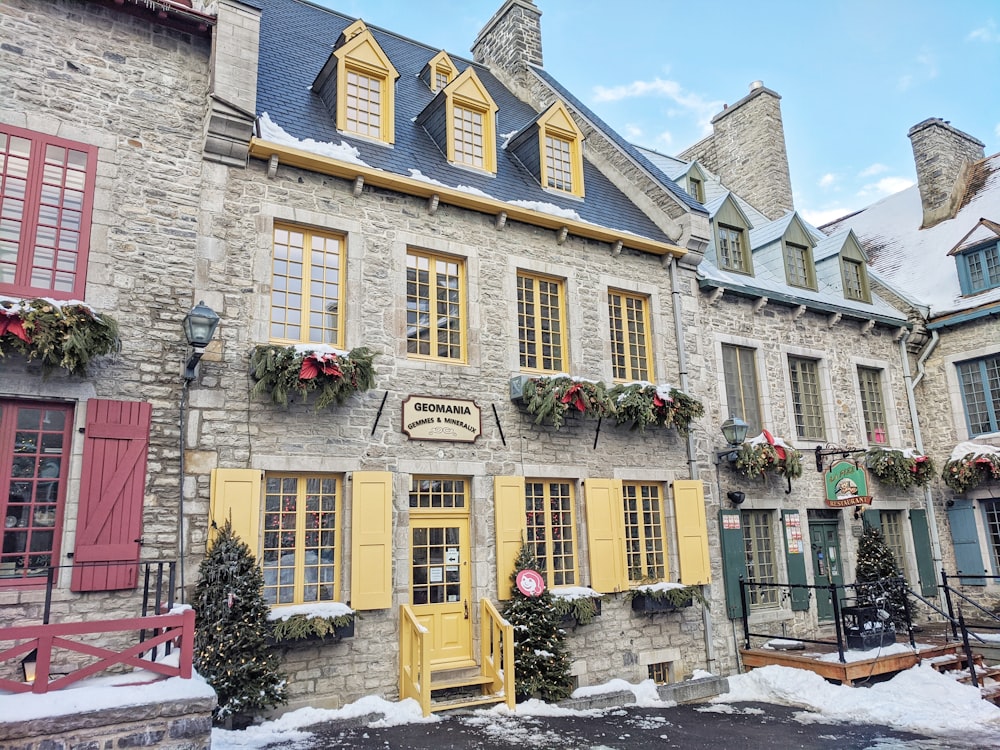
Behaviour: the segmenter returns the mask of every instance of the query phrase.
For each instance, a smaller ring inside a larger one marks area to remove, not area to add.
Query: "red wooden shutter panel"
[[[135,588],[137,581],[151,411],[150,403],[92,399],[88,403],[72,586],[72,591],[101,591]]]

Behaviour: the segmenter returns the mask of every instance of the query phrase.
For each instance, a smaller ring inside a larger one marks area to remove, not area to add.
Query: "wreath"
[[[535,416],[535,424],[547,423],[559,430],[563,424],[567,413],[571,410],[588,417],[599,418],[615,413],[615,405],[604,384],[600,382],[576,379],[566,375],[532,378],[524,384],[523,399],[528,412]]]
[[[780,438],[774,438],[766,429],[760,435],[742,444],[736,452],[736,470],[748,478],[762,477],[769,471],[794,479],[801,477],[803,471],[802,462],[802,454]]]
[[[312,392],[318,393],[315,409],[319,410],[335,403],[343,403],[350,395],[368,390],[374,385],[373,352],[362,346],[346,353],[324,347],[258,345],[250,356],[250,367],[256,382],[252,390],[254,396],[269,395],[273,403],[287,407],[290,394],[296,393],[305,401]]]
[[[655,385],[647,383],[629,383],[615,386],[610,392],[615,408],[617,424],[629,424],[631,429],[645,430],[646,426],[675,427],[680,434],[688,435],[692,421],[704,415],[704,408],[701,402],[678,389],[665,385]]]
[[[933,476],[934,468],[933,463],[928,456],[919,454],[911,450],[904,451],[874,447],[868,450],[865,455],[866,465],[874,476],[883,483],[904,489],[914,486],[926,486]]]

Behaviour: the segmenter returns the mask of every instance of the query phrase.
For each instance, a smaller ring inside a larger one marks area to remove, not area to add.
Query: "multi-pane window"
[[[650,361],[649,327],[648,320],[648,305],[645,297],[610,289],[608,293],[613,376],[617,380],[627,380],[648,381],[652,380]]]
[[[563,285],[562,281],[520,273],[517,277],[518,326],[520,367],[524,369],[547,372],[560,372],[564,370]]]
[[[340,570],[337,564],[341,485],[339,477],[327,475],[297,475],[267,474],[265,481],[265,490],[261,557],[264,577],[264,597],[271,605],[335,601],[339,594]]]
[[[573,192],[573,183],[571,145],[569,140],[549,135],[545,135],[545,150],[547,186],[556,189],[568,192]]]
[[[1000,500],[994,499],[980,501],[986,521],[986,529],[992,561],[994,574],[1000,574]]]
[[[555,480],[525,480],[525,498],[527,529],[527,542],[539,564],[544,568],[544,574],[549,587],[576,585],[576,551],[574,541],[574,498],[572,485],[568,482]]]
[[[450,81],[450,72],[441,68],[435,69],[435,91],[439,91],[447,86]]]
[[[963,293],[970,294],[1000,286],[1000,246],[994,245],[974,251],[965,253],[960,256],[960,263],[964,263],[965,274],[959,274],[963,282]]]
[[[665,541],[664,520],[660,485],[625,482],[623,486],[624,520],[626,559],[629,582],[660,581],[667,579],[667,553]]]
[[[69,460],[70,437],[72,425],[72,408],[66,405],[0,400],[0,518],[4,519],[0,560],[0,583],[5,584],[40,577],[44,580],[48,567],[59,563],[56,558]]]
[[[881,529],[885,543],[892,554],[896,569],[901,573],[905,568],[905,552],[903,532],[902,511],[882,511],[880,515]]]
[[[718,231],[718,259],[722,268],[742,273],[749,273],[749,264],[746,255],[743,230],[720,224]]]
[[[842,259],[842,268],[844,287],[844,293],[846,298],[865,302],[869,301],[865,279],[863,264],[857,261],[846,259]]]
[[[689,195],[699,202],[704,202],[704,191],[703,182],[699,179],[689,175],[688,180],[688,191]]]
[[[723,365],[728,414],[735,417],[740,417],[749,424],[748,435],[758,434],[762,427],[756,360],[756,350],[747,347],[724,344],[722,348]]]
[[[0,124],[0,291],[21,296],[45,296],[63,299],[84,297],[97,152],[97,148]]]
[[[270,333],[271,340],[299,343],[313,343],[340,346],[343,342],[343,239],[339,236],[295,227],[276,224],[274,229]]]
[[[825,432],[819,375],[819,364],[817,360],[790,356],[788,360],[793,410],[797,436],[801,439],[812,440],[825,440]]]
[[[383,78],[366,74],[349,68],[346,72],[346,131],[374,138],[381,138],[382,126],[382,89],[384,82]]]
[[[741,519],[748,576],[755,584],[774,584],[777,576],[771,523],[771,515],[769,511],[747,510],[741,512]],[[748,587],[749,601],[751,608],[775,607],[778,603],[778,587],[768,585],[762,586],[753,585]]]
[[[463,509],[467,507],[467,482],[463,479],[414,477],[411,483],[409,495],[409,507],[415,509],[431,510],[440,509]]]
[[[453,111],[454,163],[480,168],[484,168],[484,113],[480,110],[472,109],[455,105]]]
[[[412,355],[459,362],[465,359],[464,302],[464,264],[460,259],[409,250],[406,257],[407,269],[406,283],[407,305],[407,353]]]
[[[992,356],[980,359],[959,363],[957,369],[970,436],[1000,432],[1000,356]]]
[[[788,283],[795,286],[810,288],[816,288],[813,278],[810,248],[792,243],[786,243],[786,249],[785,254]]]
[[[865,432],[868,444],[881,445],[888,443],[888,435],[886,415],[883,396],[882,379],[882,370],[866,367],[858,367],[858,375]]]

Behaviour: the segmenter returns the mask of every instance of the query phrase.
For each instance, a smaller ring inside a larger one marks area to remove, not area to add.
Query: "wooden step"
[[[980,668],[977,664],[976,674],[977,678],[981,682],[984,680],[1000,680],[1000,666],[990,667],[984,667]],[[972,680],[971,674],[967,675],[963,675],[958,681],[967,684],[971,684]]]
[[[431,708],[432,712],[446,711],[477,706],[491,705],[505,702],[505,697],[501,694],[492,694],[470,697],[461,697],[448,700],[431,700]]]
[[[986,700],[1000,707],[1000,684],[995,684],[989,686],[980,688],[981,694],[984,700]]]
[[[960,671],[968,669],[968,659],[964,654],[956,653],[946,658],[940,657],[935,658],[930,664],[939,672]],[[978,668],[982,666],[983,662],[981,655],[973,654],[973,662]]]
[[[436,679],[436,675],[432,674],[431,685],[432,692],[434,691],[483,686],[492,682],[492,678],[481,674],[453,677],[449,679]]]

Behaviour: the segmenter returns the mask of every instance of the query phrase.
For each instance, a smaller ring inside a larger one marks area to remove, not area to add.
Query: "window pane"
[[[870,444],[881,445],[888,443],[886,416],[883,400],[882,381],[882,370],[863,367],[858,367],[858,374],[862,405],[862,413],[867,440]]]
[[[741,417],[748,425],[748,435],[757,435],[762,428],[756,364],[756,351],[750,348],[724,344],[722,348],[724,377],[725,381],[728,412],[727,416]]]
[[[464,346],[465,327],[464,318],[464,262],[412,251],[407,252],[407,351],[411,354],[453,361],[463,361],[465,357]]]
[[[545,142],[546,183],[548,187],[569,192],[573,191],[573,183],[571,149],[571,141],[546,134]]]
[[[741,518],[747,567],[749,578],[756,584],[776,583],[776,572],[773,542],[771,531],[771,513],[767,511],[742,511]],[[750,585],[748,591],[751,608],[765,608],[778,606],[778,588],[771,586],[762,586]]]
[[[343,340],[342,303],[341,297],[343,258],[343,239],[337,236],[276,225],[274,235],[271,304],[271,338],[279,341],[341,345]]]
[[[989,357],[958,364],[957,369],[969,431],[974,436],[1000,431],[998,424],[998,414],[1000,414],[1000,357]]]
[[[794,414],[797,436],[802,439],[815,440],[825,440],[825,432],[820,391],[818,362],[814,360],[789,357],[789,368]]]
[[[572,486],[568,482],[531,480],[525,482],[525,499],[527,530],[526,542],[532,547],[535,556],[541,566],[549,587],[576,585],[576,554],[574,542],[574,514]]]
[[[562,282],[543,278],[519,274],[517,278],[518,304],[518,321],[520,364],[522,368],[550,372],[562,372],[564,368],[562,319]]]

